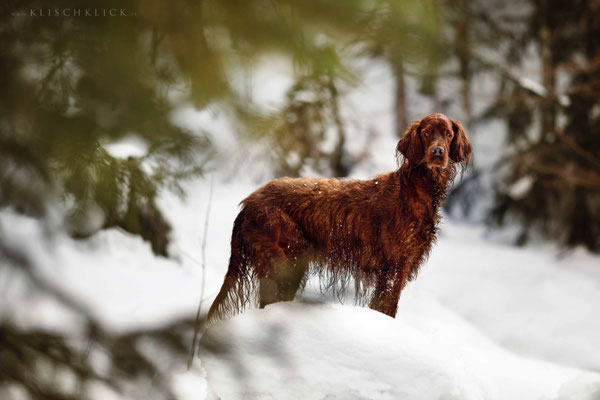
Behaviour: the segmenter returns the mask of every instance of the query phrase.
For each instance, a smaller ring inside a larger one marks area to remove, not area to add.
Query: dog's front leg
[[[406,279],[403,269],[399,266],[395,266],[382,270],[378,275],[375,289],[373,297],[369,305],[370,308],[383,313],[392,317],[395,317],[399,298],[402,289],[405,283]]]

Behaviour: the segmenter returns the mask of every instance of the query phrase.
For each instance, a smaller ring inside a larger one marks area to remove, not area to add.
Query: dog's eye
[[[430,132],[424,131],[423,134],[426,138],[427,137],[429,133]]]
[[[447,131],[446,136],[449,138],[453,137],[452,136],[452,132],[451,131]]]

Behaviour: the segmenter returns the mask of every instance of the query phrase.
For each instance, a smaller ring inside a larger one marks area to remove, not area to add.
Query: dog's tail
[[[207,315],[207,323],[211,324],[228,316],[235,313],[238,305],[237,299],[235,297],[235,288],[238,278],[228,272],[226,276],[223,284],[220,290],[210,308]]]
[[[241,233],[241,226],[245,216],[244,210],[242,210],[237,217],[234,223],[231,242],[231,255],[227,272],[222,286],[214,301],[211,306],[207,315],[207,322],[209,325],[217,321],[238,313],[252,302],[256,296],[255,280],[252,272],[247,264],[246,250]]]

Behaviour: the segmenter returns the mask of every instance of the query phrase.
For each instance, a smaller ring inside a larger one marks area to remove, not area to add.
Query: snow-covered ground
[[[229,347],[225,356],[207,355],[202,362],[208,372],[209,384],[213,392],[225,399],[452,399],[460,400],[483,399],[596,399],[600,392],[600,377],[596,374],[524,357],[503,349],[434,298],[422,293],[412,293],[403,300],[398,318],[393,319],[364,308],[329,304],[318,306],[293,303],[278,304],[261,311],[253,310],[213,328],[204,339],[208,341],[213,334]]]
[[[184,399],[375,399],[464,400],[475,399],[600,400],[600,258],[581,250],[565,253],[549,244],[516,248],[496,234],[488,234],[484,227],[446,220],[430,257],[416,280],[403,291],[396,320],[368,309],[319,300],[315,282],[310,283],[303,297],[310,301],[271,305],[264,310],[250,310],[213,326],[203,338],[204,344],[218,339],[226,351],[219,355],[203,353],[189,373],[184,365],[173,369],[172,381]],[[222,156],[215,164],[214,176],[187,183],[186,201],[164,193],[159,204],[173,225],[170,259],[154,257],[147,242],[118,230],[102,231],[86,241],[76,241],[31,219],[6,210],[0,210],[0,239],[27,251],[42,278],[74,296],[110,330],[122,332],[141,327],[152,327],[195,314],[203,284],[205,294],[202,305],[205,312],[221,285],[229,256],[229,240],[239,201],[262,183],[245,179],[268,179],[251,171],[252,157],[240,162],[230,152],[236,141],[231,135],[219,135],[213,142]],[[345,98],[344,111],[349,117],[350,151],[361,151],[367,145],[370,156],[352,174],[363,178],[395,167],[394,150],[389,71],[377,66],[368,68],[365,84]],[[41,326],[70,333],[79,326],[77,317],[54,301],[29,291],[25,281],[6,269],[0,269],[2,292],[0,318],[10,318],[24,326]],[[173,117],[187,128],[208,127],[220,132],[233,129],[221,117],[185,109]],[[484,166],[491,166],[502,136],[496,131],[471,135]],[[260,95],[276,103],[283,82]],[[411,116],[428,107],[422,102],[411,102]],[[97,391],[98,399],[120,399],[117,394]],[[203,234],[207,216],[206,253],[202,251]],[[363,132],[378,132],[366,144]],[[210,192],[213,202],[207,214]],[[206,265],[205,280],[201,268]]]
[[[203,341],[218,337],[227,347],[225,355],[202,354],[193,372],[185,374],[183,364],[174,379],[185,395],[197,399],[204,398],[208,384],[208,398],[241,399],[492,399],[597,400],[600,396],[600,267],[599,258],[582,251],[564,254],[549,245],[517,249],[493,237],[487,237],[483,228],[448,221],[443,224],[439,241],[416,281],[412,282],[402,294],[397,319],[349,304],[302,302],[272,305],[263,310],[250,310],[210,328]],[[11,227],[11,243],[26,243],[44,278],[73,294],[111,329],[123,331],[142,326],[158,326],[166,322],[195,312],[201,287],[202,237],[210,188],[208,179],[190,183],[186,202],[166,195],[161,204],[174,224],[173,260],[154,257],[146,243],[118,230],[105,231],[82,243],[57,233],[49,244],[40,223],[4,210],[0,214],[2,228]],[[254,183],[214,183],[208,225],[205,311],[220,286],[229,254],[229,237],[238,201],[253,189]],[[10,308],[22,324],[50,326],[58,330],[77,326],[67,313],[43,298],[35,299],[4,275],[5,314]],[[315,300],[316,283],[310,284],[304,297]]]

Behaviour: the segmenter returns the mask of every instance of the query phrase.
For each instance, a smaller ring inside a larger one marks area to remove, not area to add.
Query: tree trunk
[[[339,105],[339,94],[333,78],[330,79],[329,86],[331,101],[331,107],[334,124],[336,125],[337,131],[337,142],[330,159],[330,166],[335,177],[344,177],[348,175],[350,168],[344,163],[345,147],[345,143],[346,135],[344,125],[340,114]]]
[[[585,49],[588,60],[592,60],[600,53],[599,49],[600,45],[598,39],[600,32],[600,19],[599,15],[600,11],[600,1],[592,1],[587,2],[587,10],[585,20],[585,27],[586,37]]]
[[[395,100],[394,108],[395,116],[395,129],[397,137],[402,137],[403,134],[409,123],[406,106],[406,100],[403,62],[399,61],[396,65],[393,65],[393,72],[396,84],[394,101]]]
[[[471,79],[472,74],[470,62],[472,56],[470,34],[470,29],[471,23],[470,19],[469,0],[461,0],[458,17],[455,26],[455,44],[457,51],[459,66],[459,73],[462,81],[461,92],[461,101],[464,114],[464,124],[469,127],[471,120]]]
[[[538,31],[541,57],[541,64],[542,84],[545,90],[545,95],[542,100],[541,109],[541,139],[544,140],[548,138],[554,133],[556,124],[555,91],[555,80],[552,47],[552,35],[551,28],[548,23],[548,15],[549,11],[548,7],[547,0],[540,1],[540,9],[539,11],[541,15],[539,33]]]

